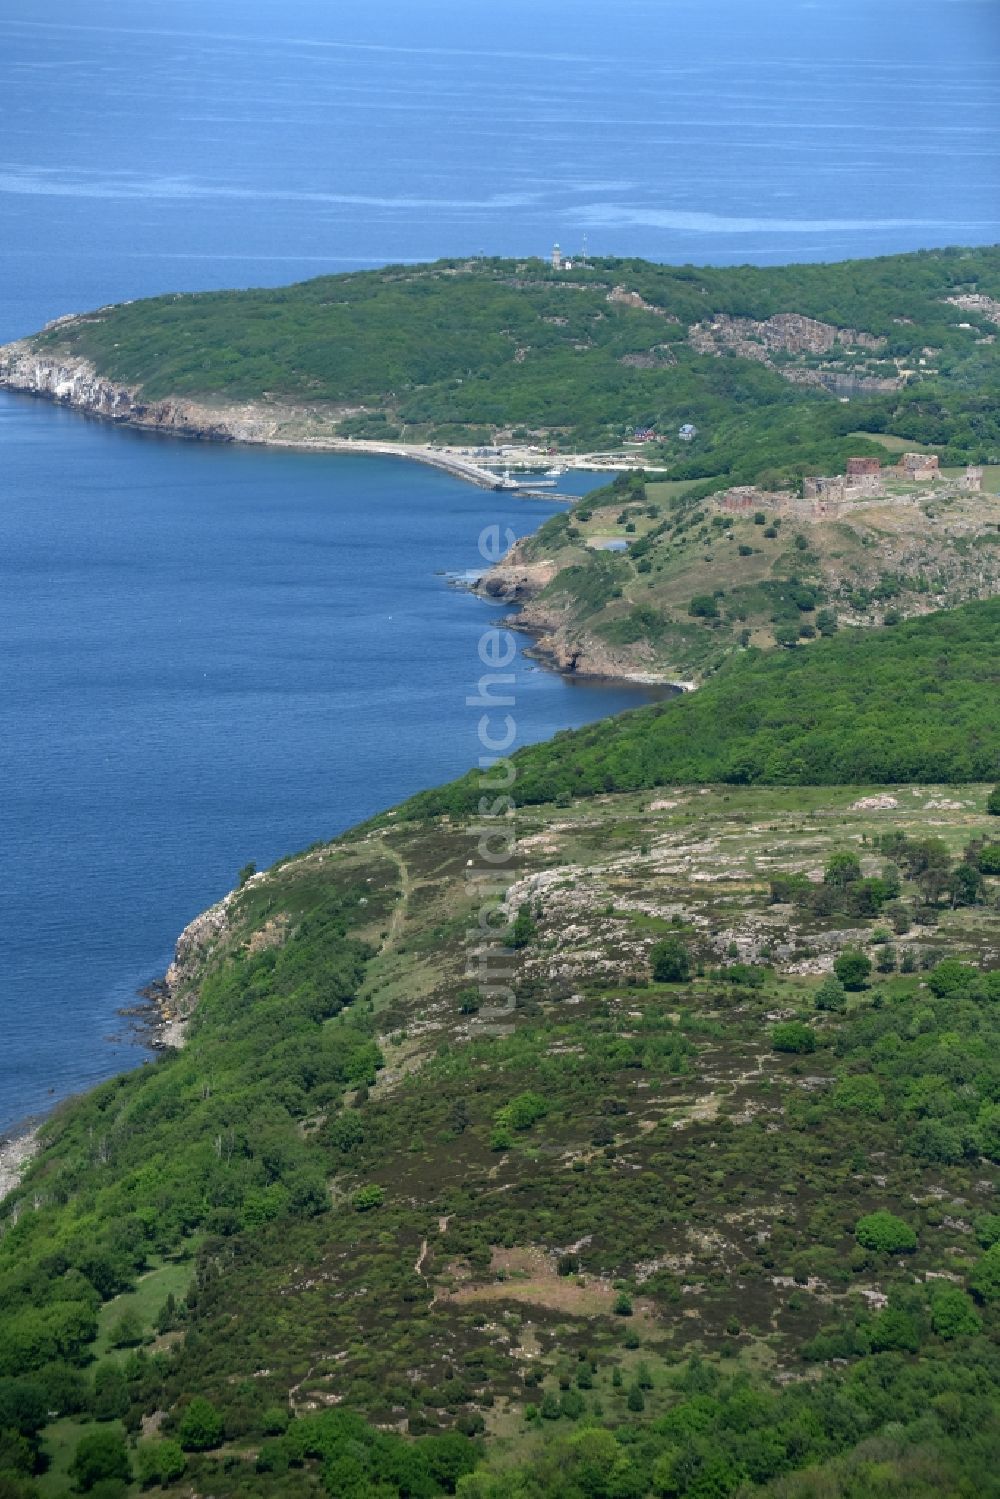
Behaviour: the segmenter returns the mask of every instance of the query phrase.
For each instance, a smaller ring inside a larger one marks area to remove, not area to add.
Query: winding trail
[[[409,901],[413,886],[408,864],[399,851],[383,838],[382,846],[386,854],[396,863],[400,876],[400,894],[393,909],[388,929],[379,949],[379,956],[384,956],[393,951],[398,944],[405,920]]]

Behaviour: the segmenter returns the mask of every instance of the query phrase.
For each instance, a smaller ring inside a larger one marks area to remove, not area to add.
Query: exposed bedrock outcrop
[[[476,586],[476,591],[489,598],[514,603],[522,603],[537,596],[555,576],[558,570],[558,564],[550,559],[532,559],[528,554],[531,538],[523,538],[512,546],[508,553],[482,576]]]
[[[100,376],[91,362],[79,357],[40,350],[27,339],[0,347],[0,386],[44,398],[95,414],[107,420],[220,441],[265,442],[274,436],[278,419],[269,419],[256,408],[219,411],[193,401],[172,398],[156,401],[146,400],[137,389]]]
[[[420,445],[341,438],[337,427],[345,409],[321,404],[285,404],[267,399],[242,404],[216,403],[173,397],[150,401],[138,387],[116,382],[100,375],[89,360],[56,349],[48,350],[34,338],[0,346],[0,387],[61,403],[123,425],[155,430],[180,437],[404,458],[429,465],[490,491],[504,488],[504,480],[460,454]]]

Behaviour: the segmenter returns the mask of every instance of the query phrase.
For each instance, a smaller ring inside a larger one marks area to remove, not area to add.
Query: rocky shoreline
[[[516,611],[506,621],[507,626],[532,635],[534,643],[527,653],[565,676],[576,680],[613,681],[685,691],[693,690],[698,683],[673,680],[661,672],[637,667],[634,655],[618,650],[587,632],[573,629],[567,610],[545,603],[540,596],[559,569],[551,559],[532,559],[524,555],[529,538],[524,538],[472,585],[473,591],[486,600],[515,606]]]
[[[199,998],[199,982],[207,965],[230,932],[229,909],[241,890],[234,889],[216,903],[198,915],[183,929],[176,941],[174,958],[163,977],[155,980],[137,993],[143,1004],[118,1011],[124,1016],[133,1020],[139,1041],[153,1052],[179,1048],[185,1045],[187,1026]],[[6,1134],[0,1133],[0,1201],[18,1186],[24,1173],[41,1148],[39,1133],[44,1118],[35,1116],[29,1123],[12,1126]],[[266,879],[265,871],[252,876],[241,888]]]
[[[18,1186],[25,1171],[39,1149],[38,1132],[39,1126],[35,1125],[26,1131],[0,1138],[0,1202]]]
[[[224,941],[230,931],[229,910],[241,890],[266,878],[265,872],[260,872],[251,876],[242,886],[229,892],[220,900],[196,916],[181,932],[175,945],[174,958],[163,977],[152,982],[141,993],[156,1009],[160,1018],[148,1043],[152,1050],[178,1049],[185,1044],[188,1023],[199,998],[198,983],[213,955]]]
[[[495,491],[505,488],[504,481],[460,454],[426,446],[337,437],[334,423],[344,412],[277,403],[210,404],[176,397],[147,401],[139,387],[114,382],[100,375],[91,362],[74,355],[40,352],[31,338],[0,346],[0,388],[61,404],[118,425],[199,440],[400,458],[426,464],[479,487]]]

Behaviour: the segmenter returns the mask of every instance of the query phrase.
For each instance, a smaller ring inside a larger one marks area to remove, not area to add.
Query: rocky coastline
[[[188,1023],[200,997],[200,984],[213,958],[224,946],[231,929],[230,912],[232,905],[242,891],[264,880],[267,874],[260,872],[251,876],[242,885],[196,916],[182,931],[176,941],[173,960],[162,978],[156,979],[142,991],[143,995],[158,1011],[159,1021],[149,1042],[151,1049],[160,1050],[182,1047],[185,1043]]]
[[[656,669],[643,670],[633,652],[623,651],[574,626],[570,611],[541,597],[542,593],[559,569],[552,559],[535,559],[526,555],[531,538],[524,538],[513,545],[507,554],[477,580],[472,590],[486,600],[513,605],[515,610],[506,621],[507,626],[532,635],[534,643],[527,653],[567,677],[575,679],[615,681],[682,691],[693,690],[697,683],[672,680]]]
[[[31,338],[0,346],[0,388],[46,400],[122,426],[197,440],[401,458],[431,466],[484,489],[499,490],[506,486],[500,478],[456,452],[422,445],[341,438],[336,433],[336,422],[343,411],[273,403],[210,404],[184,398],[145,399],[139,387],[114,382],[99,374],[91,362],[73,355],[39,349]]]
[[[229,914],[231,906],[243,889],[266,879],[266,872],[259,872],[194,918],[177,937],[173,960],[163,977],[153,981],[138,993],[143,1005],[119,1012],[134,1019],[141,1042],[154,1052],[181,1048],[185,1043],[188,1024],[200,998],[200,985],[216,954],[223,950],[231,929]],[[42,1147],[39,1132],[44,1118],[36,1116],[0,1134],[0,1201],[18,1186],[26,1170]]]
[[[17,1133],[12,1133],[0,1138],[0,1202],[18,1186],[24,1173],[39,1149],[38,1132],[39,1125],[35,1125],[28,1129]]]

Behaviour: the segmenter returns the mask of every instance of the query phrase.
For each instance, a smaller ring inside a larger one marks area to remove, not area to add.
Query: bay
[[[480,567],[479,536],[485,526],[529,532],[559,506],[483,491],[428,468],[401,461],[242,449],[127,432],[21,397],[0,394],[0,436],[5,480],[0,508],[0,767],[3,891],[0,931],[0,1128],[143,1056],[116,1010],[135,1003],[135,988],[165,970],[179,928],[228,889],[247,860],[266,866],[476,762],[479,710],[465,704],[479,680],[479,638],[504,612],[453,586],[446,575]],[[525,658],[519,636],[513,711],[521,744],[640,702],[646,695],[629,687],[569,684]]]

